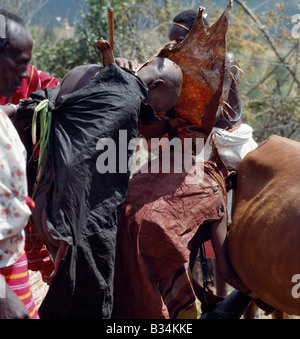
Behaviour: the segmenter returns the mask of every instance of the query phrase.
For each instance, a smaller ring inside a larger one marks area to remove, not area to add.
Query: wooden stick
[[[114,52],[114,12],[112,8],[109,8],[108,11],[108,15],[109,33],[109,42],[112,48],[113,54]]]

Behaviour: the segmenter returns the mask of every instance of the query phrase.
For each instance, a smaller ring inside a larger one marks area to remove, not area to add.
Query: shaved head
[[[138,75],[146,84],[149,89],[149,93],[147,97],[144,102],[152,106],[156,112],[166,111],[172,108],[177,102],[180,96],[182,87],[183,77],[182,71],[178,65],[169,59],[160,57],[154,57],[139,70]]]
[[[219,154],[221,158],[228,170],[229,171],[234,171],[238,172],[238,170],[240,163],[242,160],[241,156],[234,150],[230,148],[224,148],[219,150]]]
[[[156,57],[150,62],[150,64],[152,63],[157,71],[157,76],[161,76],[161,78],[165,80],[170,88],[174,88],[178,96],[179,97],[181,93],[182,83],[182,79],[183,77],[182,72],[179,66],[168,58]]]

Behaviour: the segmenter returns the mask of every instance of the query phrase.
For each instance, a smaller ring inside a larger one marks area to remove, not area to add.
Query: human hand
[[[129,60],[125,58],[117,57],[119,58],[115,58],[115,61],[116,63],[119,67],[127,69],[134,73],[137,71],[138,65],[137,61]]]
[[[12,119],[15,115],[19,106],[17,105],[12,104],[9,104],[5,105],[0,105],[0,110],[1,110],[5,113],[6,113],[9,118]]]
[[[44,276],[44,282],[48,284],[49,285],[51,285],[52,281],[56,275],[59,265],[66,252],[66,251],[68,244],[64,241],[61,240],[59,246],[59,248],[55,257],[54,264],[55,268],[53,272],[52,272],[50,276]]]

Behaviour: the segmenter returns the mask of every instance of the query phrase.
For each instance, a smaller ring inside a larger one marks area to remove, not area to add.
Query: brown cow
[[[260,298],[277,309],[293,315],[300,315],[300,302],[297,289],[297,274],[300,274],[300,258],[299,254],[300,242],[300,143],[277,136],[272,136],[255,150],[251,152],[245,157],[240,165],[236,201],[232,225],[229,234],[229,252],[232,263],[236,271],[245,284]]]

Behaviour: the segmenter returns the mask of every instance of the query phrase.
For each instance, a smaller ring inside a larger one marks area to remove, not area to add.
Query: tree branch
[[[237,4],[241,6],[243,9],[251,18],[254,21],[258,28],[265,37],[275,54],[283,65],[286,67],[294,79],[298,86],[299,89],[300,87],[300,81],[297,77],[296,73],[290,68],[290,65],[286,64],[286,62],[277,49],[273,40],[269,33],[266,30],[252,10],[242,1],[240,0],[234,0]]]
[[[260,80],[260,82],[253,87],[247,92],[247,96],[255,90],[267,80],[268,80],[273,73],[279,68],[279,65],[278,65],[274,67],[264,78]],[[296,44],[288,53],[283,59],[286,60],[290,55],[297,47]]]

